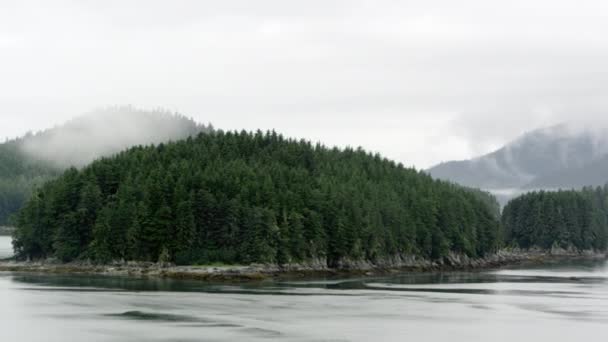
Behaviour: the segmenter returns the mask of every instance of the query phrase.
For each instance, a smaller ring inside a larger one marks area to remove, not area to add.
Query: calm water
[[[408,274],[367,279],[340,279],[309,281],[298,280],[246,285],[218,285],[181,281],[144,280],[121,278],[0,273],[0,341],[309,341],[400,341],[409,340],[432,341],[560,341],[580,340],[605,337],[608,324],[608,266],[603,263],[579,263],[568,265],[553,265],[540,268],[523,268],[480,273]]]
[[[0,259],[12,256],[13,254],[11,239],[9,236],[1,236],[0,234]]]

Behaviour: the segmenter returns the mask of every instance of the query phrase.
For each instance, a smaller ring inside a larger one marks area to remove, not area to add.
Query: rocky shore
[[[213,281],[254,281],[289,276],[346,275],[350,274],[377,275],[400,272],[420,272],[488,269],[527,263],[542,263],[562,260],[583,259],[607,259],[607,254],[593,251],[580,252],[569,250],[553,249],[552,251],[505,249],[484,258],[471,258],[462,255],[452,254],[440,261],[433,261],[413,256],[397,256],[372,262],[366,261],[343,260],[334,268],[329,268],[322,258],[306,264],[275,265],[221,266],[178,266],[166,264],[134,262],[118,262],[102,265],[85,262],[61,263],[50,261],[28,262],[0,261],[0,272],[13,272],[71,274],[148,277]]]

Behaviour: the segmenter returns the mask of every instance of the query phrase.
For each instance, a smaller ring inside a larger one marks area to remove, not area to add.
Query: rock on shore
[[[154,263],[130,262],[117,262],[105,265],[101,265],[85,262],[61,263],[50,261],[28,262],[5,261],[0,263],[0,271],[66,274],[86,274],[120,276],[152,277],[214,281],[252,281],[288,275],[343,274],[365,274],[369,275],[400,271],[418,271],[467,270],[493,268],[527,262],[541,263],[554,260],[587,259],[606,259],[606,254],[593,251],[579,251],[555,249],[549,251],[509,249],[501,251],[483,258],[470,258],[464,255],[451,253],[440,261],[434,261],[414,256],[396,256],[373,261],[353,260],[343,259],[333,268],[328,267],[326,259],[316,259],[307,263],[283,265],[211,266],[178,266]]]

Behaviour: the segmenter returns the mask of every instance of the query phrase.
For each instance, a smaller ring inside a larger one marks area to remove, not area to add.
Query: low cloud
[[[23,153],[34,159],[46,161],[63,168],[72,166],[81,167],[102,156],[108,156],[132,146],[156,144],[169,141],[182,139],[188,136],[196,135],[200,131],[207,130],[205,126],[195,124],[187,118],[160,110],[152,111],[145,111],[137,110],[131,107],[117,107],[95,111],[70,121],[56,128],[43,131],[25,139],[21,146]]]
[[[29,126],[40,129],[100,106],[130,103],[144,107],[161,107],[182,112],[225,129],[275,129],[296,136],[339,145],[362,145],[408,164],[426,167],[443,160],[468,158],[491,150],[527,131],[565,121],[605,121],[608,105],[606,98],[608,42],[604,37],[608,24],[603,14],[608,10],[606,2],[595,0],[585,2],[585,6],[567,0],[513,1],[499,5],[482,0],[448,1],[309,1],[295,3],[275,0],[204,2],[191,0],[163,1],[116,1],[90,2],[63,0],[53,2],[24,0],[7,4],[0,14],[0,116],[0,136],[18,136]]]

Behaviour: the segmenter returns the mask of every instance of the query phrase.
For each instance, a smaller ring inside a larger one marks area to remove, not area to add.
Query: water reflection
[[[608,282],[608,269],[605,261],[577,261],[577,262],[522,266],[492,271],[422,273],[414,272],[375,277],[354,277],[350,278],[330,277],[304,281],[300,278],[294,279],[269,280],[228,285],[222,282],[218,283],[195,281],[149,278],[77,275],[35,274],[12,274],[12,280],[20,283],[36,285],[32,290],[57,291],[132,291],[229,293],[245,293],[287,295],[302,295],[305,291],[288,291],[292,290],[316,289],[325,290],[370,290],[379,289],[392,291],[469,293],[488,294],[496,293],[496,290],[486,288],[485,284],[494,284],[507,283],[516,288],[521,284],[604,284]],[[537,291],[531,294],[574,294],[578,292],[567,292]],[[329,292],[335,295],[341,293]]]

